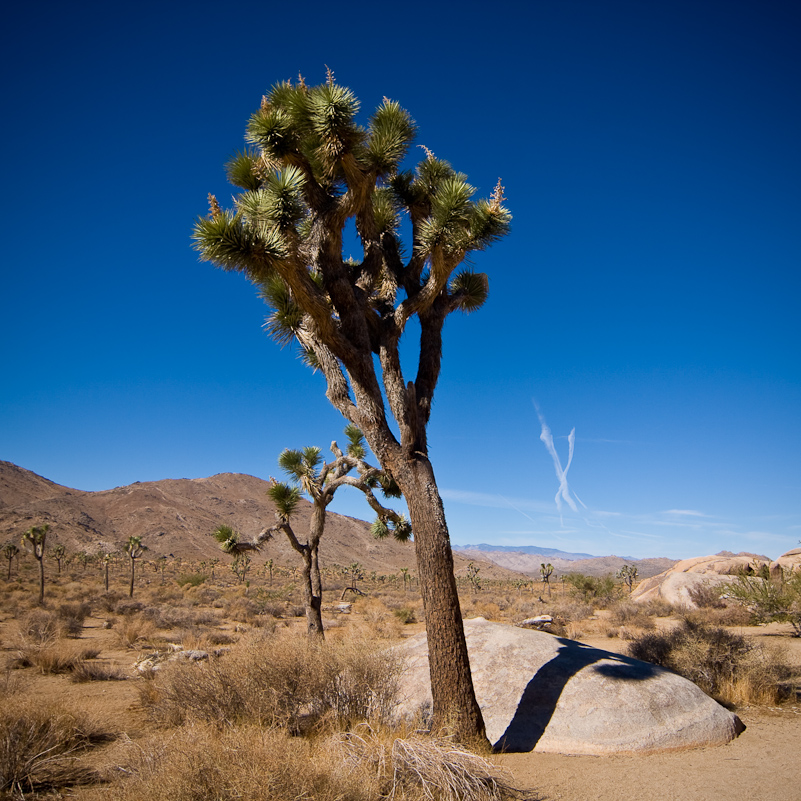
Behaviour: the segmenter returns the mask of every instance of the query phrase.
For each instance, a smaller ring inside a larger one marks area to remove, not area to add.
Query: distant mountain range
[[[533,577],[540,577],[540,565],[545,562],[553,564],[555,576],[573,572],[596,576],[601,576],[616,572],[625,564],[632,564],[637,567],[639,578],[647,578],[663,572],[673,566],[677,560],[662,558],[637,559],[632,557],[609,556],[599,557],[584,553],[571,553],[556,549],[533,545],[523,546],[497,546],[484,543],[476,545],[454,546],[454,550],[462,556],[491,563]]]
[[[552,556],[571,561],[575,560],[597,558],[594,554],[578,553],[567,552],[556,549],[533,545],[517,546],[504,546],[481,543],[482,544],[459,546],[453,546],[457,550],[462,550],[492,552],[496,551],[499,552],[533,554],[545,556]],[[631,560],[631,557],[622,557],[621,558]]]
[[[249,539],[274,521],[274,508],[266,493],[270,483],[249,475],[227,473],[199,479],[168,479],[133,484],[99,492],[88,492],[65,487],[9,462],[0,460],[0,544],[7,540],[19,541],[22,532],[35,525],[50,524],[49,542],[64,544],[69,550],[91,553],[117,551],[130,536],[140,536],[153,557],[165,554],[200,560],[222,556],[211,532],[222,523],[232,526]],[[636,563],[641,579],[658,574],[675,564],[675,560],[659,559],[636,560],[617,556],[599,557],[537,546],[497,546],[483,544],[453,548],[456,575],[465,574],[471,561],[483,561],[482,575],[488,578],[510,577],[510,571],[538,578],[541,562],[553,563],[557,575],[573,571],[600,576],[617,570],[625,563]],[[407,566],[415,573],[415,546],[389,539],[378,541],[372,537],[368,522],[329,512],[320,551],[321,564],[327,565],[360,563],[366,570],[387,573]],[[277,565],[297,564],[297,556],[284,536],[278,536],[266,545],[256,561],[272,558]],[[312,505],[302,500],[296,516],[296,530],[306,531]]]

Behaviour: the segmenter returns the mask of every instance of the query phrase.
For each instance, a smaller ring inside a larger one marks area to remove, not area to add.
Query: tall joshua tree
[[[44,605],[44,557],[47,533],[50,526],[46,524],[41,526],[34,526],[23,534],[22,539],[23,546],[30,550],[33,554],[39,565],[39,604]]]
[[[426,616],[432,685],[434,726],[448,725],[463,739],[484,738],[484,722],[474,694],[457,593],[449,535],[427,444],[427,429],[441,366],[443,325],[450,313],[478,310],[488,295],[487,275],[459,267],[471,253],[482,250],[507,233],[510,221],[499,182],[490,199],[473,200],[474,188],[445,161],[428,152],[412,171],[401,167],[415,135],[415,122],[399,104],[386,98],[363,126],[356,121],[360,103],[350,90],[336,83],[330,71],[325,84],[308,88],[304,81],[275,84],[249,122],[246,137],[250,147],[228,162],[228,177],[240,190],[232,210],[223,210],[210,195],[210,215],[197,221],[194,235],[201,257],[225,269],[243,272],[256,286],[271,310],[266,327],[280,343],[297,342],[308,363],[325,376],[328,400],[362,432],[384,471],[396,481],[407,501],[415,542],[419,580]],[[401,367],[399,345],[411,319],[419,321],[419,358],[415,378],[408,381]],[[363,250],[355,260],[343,256],[343,233],[352,221]],[[404,251],[399,226],[405,216],[412,236]]]
[[[136,560],[142,557],[147,548],[143,545],[139,536],[130,536],[124,547],[130,562],[130,574],[129,597],[133,597],[135,580],[135,564]]]

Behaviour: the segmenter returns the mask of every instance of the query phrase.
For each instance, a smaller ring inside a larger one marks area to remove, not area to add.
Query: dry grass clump
[[[378,651],[366,641],[352,640],[311,644],[306,638],[289,635],[262,636],[244,639],[226,653],[201,664],[173,663],[159,670],[142,690],[142,702],[156,723],[171,725],[197,720],[225,726],[248,723],[285,728],[293,732],[328,726],[339,728],[361,720],[382,721],[387,719],[395,705],[401,664],[400,657],[386,651]]]
[[[114,633],[120,645],[125,648],[134,649],[150,644],[156,631],[156,627],[152,621],[139,616],[127,616],[114,626]]]
[[[395,737],[390,733],[376,733],[371,727],[365,727],[357,732],[349,732],[337,738],[346,764],[362,770],[367,764],[380,784],[380,797],[388,799],[435,799],[443,801],[498,801],[522,797],[498,767],[483,757],[467,750],[449,739],[430,736]]]
[[[639,604],[629,601],[621,601],[611,606],[609,619],[612,624],[617,626],[634,627],[645,630],[653,630],[656,626],[652,615],[648,609]]]
[[[380,801],[387,798],[410,801],[493,801],[520,797],[496,766],[446,740],[431,738],[400,738],[388,732],[376,734],[371,728],[357,734],[312,739],[292,737],[285,730],[246,726],[222,731],[208,724],[193,724],[166,735],[153,736],[141,746],[130,745],[132,752],[121,776],[118,772],[108,787],[79,791],[73,796],[81,801],[92,801],[112,798],[116,801],[206,801],[211,798],[217,801],[296,801],[303,798],[318,801]]]
[[[96,781],[96,773],[77,758],[93,747],[111,739],[111,735],[86,716],[54,705],[44,704],[38,698],[15,698],[13,705],[4,701],[0,706],[0,792],[6,792],[15,797],[22,797],[24,793]]]
[[[75,638],[80,637],[83,630],[86,618],[91,614],[91,605],[86,602],[68,602],[60,605],[57,611],[57,615],[60,622],[62,631],[66,636]]]
[[[787,689],[782,683],[791,673],[782,651],[766,648],[744,637],[721,628],[713,628],[684,619],[678,628],[664,633],[647,633],[636,639],[629,646],[630,656],[668,668],[694,682],[705,692],[725,704],[774,704],[785,700]]]

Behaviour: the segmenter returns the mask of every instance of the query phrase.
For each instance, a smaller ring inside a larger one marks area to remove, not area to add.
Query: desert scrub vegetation
[[[197,721],[223,726],[250,724],[279,727],[295,733],[311,729],[331,727],[339,729],[364,721],[380,724],[388,722],[396,703],[402,662],[391,650],[377,649],[367,640],[342,638],[326,643],[311,642],[290,633],[268,635],[258,632],[243,639],[226,653],[202,663],[172,663],[155,672],[142,688],[140,701],[157,725],[177,725]]]
[[[27,793],[38,792],[98,781],[98,774],[79,758],[89,750],[112,739],[113,735],[83,713],[68,710],[61,706],[43,703],[37,698],[15,698],[12,705],[10,699],[0,694],[0,792],[11,798],[22,798]]]
[[[711,627],[685,618],[677,628],[661,633],[646,633],[634,639],[629,646],[629,652],[632,657],[665,667],[692,681],[709,695],[725,705],[774,704],[786,700],[788,689],[784,682],[792,674],[782,650],[757,644],[745,637],[718,627]]]
[[[520,797],[501,770],[487,760],[449,742],[432,738],[404,737],[385,729],[359,729],[357,733],[310,738],[292,737],[286,730],[249,725],[221,730],[210,724],[196,723],[168,733],[158,733],[130,747],[122,772],[114,775],[106,786],[75,791],[72,796],[80,801],[139,801],[145,797],[150,801],[240,801],[296,801],[303,798],[318,801],[380,801],[385,798],[412,801],[500,801]]]
[[[801,569],[792,572],[782,571],[778,577],[763,578],[741,575],[724,589],[727,596],[742,605],[758,623],[774,621],[791,623],[794,637],[801,637]]]

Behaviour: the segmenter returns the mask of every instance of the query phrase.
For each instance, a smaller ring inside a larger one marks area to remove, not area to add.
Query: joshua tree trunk
[[[130,576],[129,597],[133,597],[134,592],[135,576],[135,560],[132,556],[130,559],[131,565]]]
[[[417,566],[425,615],[433,702],[432,730],[448,727],[463,741],[486,739],[482,713],[475,698],[453,565],[453,559],[444,511],[431,464],[426,458],[419,455],[414,461],[400,468],[393,467],[393,473],[407,500],[414,537]]]
[[[38,556],[36,557],[39,564],[39,604],[44,606],[44,587],[45,583],[44,568],[43,559]]]
[[[303,582],[304,601],[307,624],[307,632],[310,637],[324,639],[324,633],[321,612],[321,605],[322,601],[320,587],[319,570],[315,571],[317,560],[317,554],[312,552],[309,546],[303,546],[303,568],[302,572]]]

